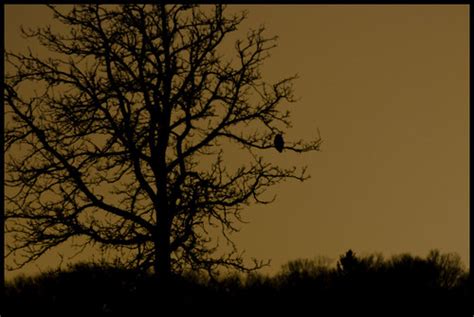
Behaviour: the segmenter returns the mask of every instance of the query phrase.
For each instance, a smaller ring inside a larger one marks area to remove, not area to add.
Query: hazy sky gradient
[[[468,266],[469,172],[469,7],[465,5],[372,6],[364,5],[241,5],[228,7],[229,11],[247,9],[250,17],[240,26],[242,36],[250,28],[265,23],[268,35],[279,35],[278,45],[262,69],[265,78],[271,81],[297,73],[300,77],[295,83],[296,96],[302,99],[292,107],[294,129],[286,137],[316,137],[318,127],[323,139],[322,151],[303,155],[275,152],[277,161],[308,165],[312,178],[304,183],[290,182],[272,188],[269,194],[277,194],[276,202],[267,206],[250,206],[243,214],[250,223],[243,226],[236,240],[248,258],[272,259],[272,266],[261,272],[275,273],[288,260],[323,255],[335,259],[351,247],[358,254],[381,252],[386,256],[403,252],[426,256],[430,249],[438,248],[443,252],[457,252]],[[32,26],[52,22],[47,8],[28,5],[7,5],[5,12],[5,44],[7,50],[19,51],[29,44],[33,49],[37,43],[28,43],[18,35],[18,25]],[[54,252],[37,263],[42,267],[58,260]],[[23,272],[36,271],[35,265],[29,265]]]

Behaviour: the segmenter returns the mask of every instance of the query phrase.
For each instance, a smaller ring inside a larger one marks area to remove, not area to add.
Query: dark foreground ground
[[[82,263],[72,266],[67,270],[47,272],[35,277],[20,277],[6,284],[5,300],[2,304],[2,317],[17,316],[180,316],[184,315],[223,316],[231,315],[254,316],[267,316],[275,313],[293,316],[473,316],[474,299],[469,275],[462,269],[458,256],[432,251],[425,259],[405,254],[386,260],[379,256],[358,257],[350,251],[341,257],[334,267],[317,260],[299,260],[288,262],[277,275],[270,277],[257,274],[241,275],[227,275],[214,282],[193,272],[174,277],[170,286],[163,290],[150,274],[103,265]]]

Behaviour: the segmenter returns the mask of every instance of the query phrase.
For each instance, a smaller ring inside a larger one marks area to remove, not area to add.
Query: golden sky
[[[288,260],[322,255],[335,259],[350,248],[360,255],[379,251],[386,256],[406,252],[425,257],[430,249],[437,248],[444,252],[457,252],[467,267],[469,232],[469,137],[469,6],[463,5],[229,5],[229,11],[247,9],[250,15],[239,30],[243,36],[249,28],[265,24],[269,35],[279,35],[278,46],[261,70],[269,82],[297,73],[300,77],[295,83],[295,93],[300,99],[292,108],[294,129],[288,133],[288,137],[314,138],[318,127],[324,140],[322,151],[301,155],[283,152],[277,160],[308,165],[312,178],[303,183],[289,181],[270,190],[269,194],[277,194],[277,202],[266,206],[249,206],[243,215],[249,222],[234,239],[248,258],[272,259],[272,265],[261,272],[274,273]],[[6,5],[5,10],[5,45],[7,50],[17,51],[38,44],[21,39],[18,30],[20,25],[31,26],[52,23],[49,9],[35,5]],[[21,272],[29,273],[56,263],[59,257],[53,252],[35,264],[28,266]]]

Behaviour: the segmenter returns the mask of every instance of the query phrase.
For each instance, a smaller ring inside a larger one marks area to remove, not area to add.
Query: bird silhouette
[[[281,153],[283,150],[284,145],[284,141],[282,136],[281,134],[277,134],[274,139],[274,145],[277,150]]]

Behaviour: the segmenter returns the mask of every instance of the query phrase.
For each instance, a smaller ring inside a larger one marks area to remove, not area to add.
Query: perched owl
[[[284,151],[283,150],[284,145],[284,141],[282,136],[281,134],[277,134],[275,137],[274,141],[274,145],[276,149],[280,152]]]

